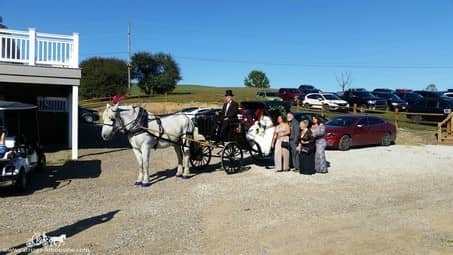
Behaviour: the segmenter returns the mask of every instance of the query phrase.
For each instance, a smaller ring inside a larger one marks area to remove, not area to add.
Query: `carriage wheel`
[[[253,140],[250,140],[249,143],[249,151],[250,155],[255,161],[260,162],[264,161],[264,157],[261,148],[257,142]]]
[[[199,143],[193,142],[190,147],[190,160],[191,166],[195,168],[196,169],[202,169],[209,165],[211,158],[211,149],[209,146],[205,146]]]
[[[227,174],[231,174],[239,172],[241,170],[242,166],[243,153],[241,149],[236,142],[231,142],[226,145],[222,152],[221,157],[221,163],[223,168],[226,172]]]

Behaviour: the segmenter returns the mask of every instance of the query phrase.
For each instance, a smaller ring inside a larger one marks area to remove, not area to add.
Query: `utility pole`
[[[128,26],[128,91],[129,97],[131,94],[131,24],[129,21]]]

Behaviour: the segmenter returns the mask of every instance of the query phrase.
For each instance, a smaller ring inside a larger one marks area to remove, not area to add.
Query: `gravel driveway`
[[[86,248],[93,254],[453,254],[453,147],[439,146],[396,146],[355,149],[347,152],[327,151],[327,157],[331,164],[328,175],[302,176],[296,173],[275,173],[262,167],[251,165],[247,171],[229,176],[218,170],[219,166],[216,162],[204,172],[197,173],[189,180],[175,179],[175,154],[170,150],[161,150],[152,154],[152,186],[146,189],[133,187],[137,166],[132,151],[124,148],[124,140],[118,139],[115,146],[109,144],[109,148],[96,148],[94,140],[80,151],[81,159],[77,162],[67,162],[62,166],[51,166],[46,173],[39,173],[32,176],[34,183],[26,195],[14,194],[8,189],[0,188],[0,252],[10,248],[23,248],[34,233],[45,232],[50,236],[66,234],[67,238],[62,248]]]

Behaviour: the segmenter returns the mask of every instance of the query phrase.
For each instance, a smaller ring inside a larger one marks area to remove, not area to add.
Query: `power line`
[[[264,62],[258,62],[243,60],[220,59],[216,58],[203,58],[183,56],[175,56],[176,58],[194,61],[206,62],[223,63],[229,63],[244,64],[257,65],[280,66],[306,67],[309,68],[350,68],[373,69],[453,69],[453,64],[452,66],[444,65],[380,65],[358,64],[313,64],[291,63],[286,63]]]

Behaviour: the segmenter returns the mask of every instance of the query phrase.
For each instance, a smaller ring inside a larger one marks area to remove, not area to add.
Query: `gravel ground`
[[[32,175],[33,184],[27,194],[16,194],[5,188],[0,189],[0,249],[25,247],[25,243],[35,232],[45,232],[51,236],[67,234],[63,248],[88,248],[92,254],[453,254],[453,147],[441,146],[393,146],[355,149],[347,152],[327,151],[327,157],[331,164],[328,175],[302,176],[296,173],[275,173],[260,166],[250,165],[247,171],[228,176],[220,170],[217,161],[204,172],[195,173],[189,181],[174,178],[176,159],[171,150],[156,151],[152,158],[152,187],[145,189],[132,186],[136,176],[136,164],[132,151],[122,148],[125,140],[117,140],[118,146],[107,148],[95,148],[94,144],[85,143],[86,148],[81,150],[81,159],[77,162],[69,161],[58,167],[58,161],[44,173]],[[64,152],[48,154],[51,159],[64,157]]]

